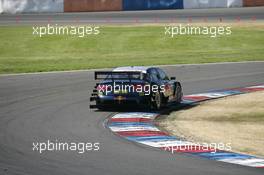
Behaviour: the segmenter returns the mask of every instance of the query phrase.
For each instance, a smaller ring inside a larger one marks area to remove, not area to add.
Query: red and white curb
[[[201,146],[187,141],[183,141],[178,138],[174,136],[171,136],[167,133],[162,131],[155,126],[154,122],[155,118],[159,116],[159,113],[132,112],[128,112],[124,113],[119,113],[114,115],[109,119],[108,124],[109,129],[113,132],[126,139],[139,143],[164,150],[172,152],[179,152],[190,153],[202,157],[214,160],[230,163],[259,168],[264,168],[264,158],[261,158],[253,156],[219,150],[214,150],[216,149]],[[217,91],[206,93],[197,94],[184,96],[183,100],[182,105],[188,105],[200,102],[206,100],[214,99],[228,96],[235,95],[252,92],[260,91],[264,91],[264,85],[258,85],[260,86],[255,86]]]

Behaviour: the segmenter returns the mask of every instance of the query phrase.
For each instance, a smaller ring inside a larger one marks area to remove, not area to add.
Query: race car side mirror
[[[170,80],[176,80],[176,77],[170,77]]]

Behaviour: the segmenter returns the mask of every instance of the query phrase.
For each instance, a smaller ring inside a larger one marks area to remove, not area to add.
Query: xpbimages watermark
[[[42,153],[47,152],[66,151],[72,151],[81,154],[92,151],[99,151],[100,149],[100,143],[98,142],[93,143],[89,142],[63,142],[56,140],[54,141],[48,140],[44,142],[33,142],[32,145],[32,150],[37,152],[41,154]]]
[[[61,35],[76,36],[82,38],[91,35],[96,35],[100,34],[100,27],[98,26],[59,26],[58,24],[52,25],[48,24],[45,26],[33,26],[32,29],[33,30],[32,34],[37,36],[42,37],[46,35]]]
[[[188,151],[197,152],[208,152],[215,153],[220,150],[225,151],[230,151],[232,150],[231,143],[196,143],[183,141],[179,140],[177,144],[173,146],[167,145],[165,144],[163,148],[165,148],[163,149],[170,152],[173,154],[177,152],[190,152]]]
[[[163,29],[165,29],[165,35],[173,38],[174,37],[181,35],[206,35],[212,38],[215,38],[220,36],[224,36],[231,35],[232,33],[232,27],[228,26],[193,26],[189,24],[185,25],[179,24],[180,25],[172,26],[167,26]]]
[[[101,95],[107,95],[111,93],[137,93],[145,95],[150,95],[152,91],[153,93],[160,92],[165,92],[167,87],[164,85],[159,86],[157,85],[152,85],[148,84],[144,85],[139,84],[135,85],[127,84],[120,83],[122,84],[118,84],[114,82],[112,86],[112,84],[103,85],[99,85],[97,86],[97,90],[100,96]]]

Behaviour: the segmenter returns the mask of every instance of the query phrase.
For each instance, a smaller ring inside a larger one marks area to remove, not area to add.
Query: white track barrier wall
[[[243,5],[243,0],[184,0],[184,9],[188,9],[203,8],[219,8],[236,7],[242,7]]]
[[[30,13],[35,12],[33,13],[52,12],[63,12],[64,10],[64,0],[0,0],[0,12],[5,13],[13,13],[11,14],[20,13]]]
[[[0,0],[0,13],[4,12],[3,11],[2,4],[2,0]]]

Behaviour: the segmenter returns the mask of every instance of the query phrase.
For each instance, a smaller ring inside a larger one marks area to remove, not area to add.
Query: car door
[[[158,73],[156,69],[155,68],[151,68],[146,72],[148,72],[150,79],[151,84],[154,85],[158,85],[159,86],[160,85],[160,81]]]

